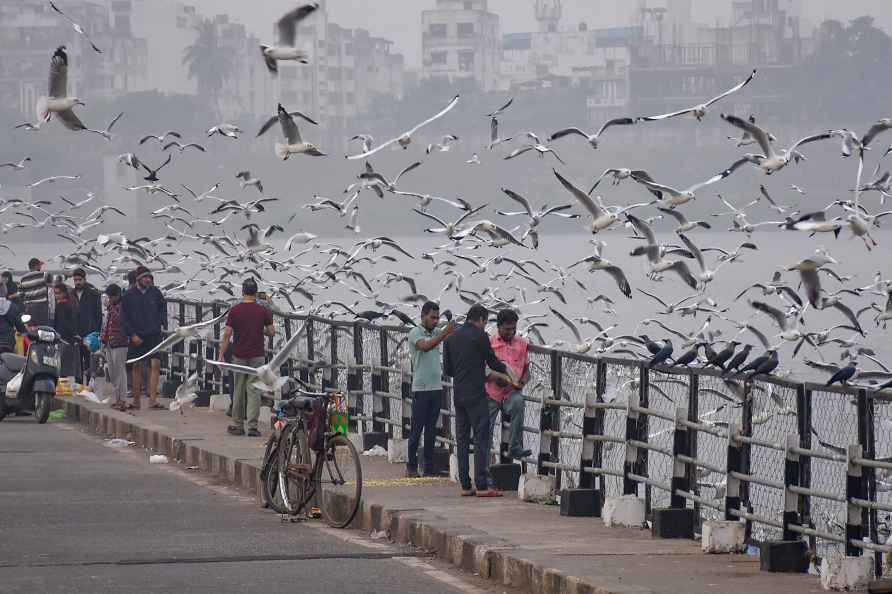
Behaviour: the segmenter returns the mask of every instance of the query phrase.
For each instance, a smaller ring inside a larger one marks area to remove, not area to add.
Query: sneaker
[[[487,489],[485,490],[478,490],[476,493],[476,497],[486,498],[503,497],[502,493],[499,492],[494,489]]]
[[[252,428],[247,431],[247,436],[252,437],[261,437],[261,434],[259,430],[255,428]]]
[[[420,478],[420,476],[417,470],[415,469],[407,469],[405,474],[406,478],[414,479],[416,478]]]
[[[237,436],[241,436],[245,435],[245,430],[241,427],[232,425],[227,428],[227,432],[231,435]]]

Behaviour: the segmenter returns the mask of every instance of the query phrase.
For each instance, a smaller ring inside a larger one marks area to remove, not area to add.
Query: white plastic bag
[[[15,399],[21,386],[23,379],[23,370],[12,377],[6,385],[6,398]]]

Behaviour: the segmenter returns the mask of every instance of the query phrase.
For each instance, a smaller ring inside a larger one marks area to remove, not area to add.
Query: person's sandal
[[[153,403],[148,406],[149,409],[160,410],[166,410],[165,406],[157,402]]]
[[[471,490],[462,490],[460,495],[462,496],[460,497],[472,497],[476,495],[476,491],[473,489],[469,489]]]
[[[482,491],[476,491],[476,497],[486,498],[503,497],[503,494],[498,491],[494,489],[489,489]]]

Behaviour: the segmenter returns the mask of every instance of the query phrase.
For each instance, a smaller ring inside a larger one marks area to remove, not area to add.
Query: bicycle
[[[361,504],[362,470],[359,457],[354,446],[344,434],[327,431],[330,412],[343,406],[343,394],[313,393],[297,390],[300,395],[275,403],[276,419],[274,432],[267,444],[261,476],[263,487],[264,502],[279,513],[297,516],[315,499],[325,521],[332,527],[341,528],[348,526],[354,518]]]

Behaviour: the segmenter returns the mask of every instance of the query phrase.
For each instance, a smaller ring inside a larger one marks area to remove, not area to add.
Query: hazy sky
[[[420,63],[421,41],[419,32],[421,10],[435,6],[435,0],[327,0],[331,20],[345,27],[364,27],[374,34],[394,39],[397,51],[405,53],[409,67],[418,67]],[[300,0],[268,0],[250,2],[245,0],[190,0],[205,14],[228,12],[233,19],[243,22],[258,36],[265,39],[271,36],[272,24],[280,14],[298,4]],[[802,0],[804,17],[815,23],[828,18],[848,19],[865,14],[873,14],[884,28],[892,30],[892,0]],[[569,27],[585,20],[591,28],[628,24],[632,9],[639,2],[631,0],[564,0],[564,24]],[[489,0],[490,9],[500,14],[502,33],[534,30],[533,8],[534,0]],[[712,22],[716,19],[726,20],[730,11],[731,0],[694,0],[694,13],[697,21]]]

